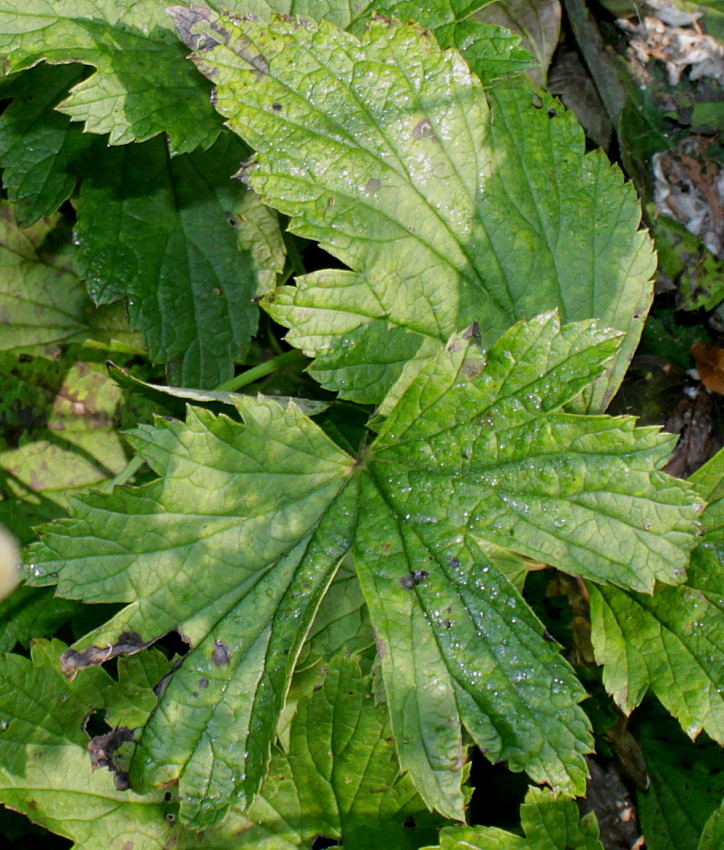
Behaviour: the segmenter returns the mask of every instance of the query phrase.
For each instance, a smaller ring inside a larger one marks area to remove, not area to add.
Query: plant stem
[[[306,359],[299,350],[290,350],[252,368],[215,388],[221,391],[235,391],[262,378],[289,364],[300,362]],[[127,483],[145,462],[142,457],[136,455],[130,459],[124,468],[113,478],[104,482],[98,489],[102,492],[109,492],[115,487]]]
[[[276,371],[282,367],[297,362],[301,362],[306,359],[300,351],[296,350],[290,350],[252,368],[238,375],[232,379],[216,387],[216,390],[227,391],[235,391],[264,377]]]
[[[102,492],[110,492],[115,486],[119,486],[127,483],[132,476],[142,467],[145,462],[141,456],[136,455],[130,459],[124,468],[113,478],[103,483],[98,489]]]

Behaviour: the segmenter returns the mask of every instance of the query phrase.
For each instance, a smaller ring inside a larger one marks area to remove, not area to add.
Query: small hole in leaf
[[[341,846],[337,840],[329,838],[325,836],[316,836],[311,845],[311,850],[322,850],[325,848]]]

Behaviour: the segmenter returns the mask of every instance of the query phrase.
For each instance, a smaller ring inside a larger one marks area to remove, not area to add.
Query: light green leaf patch
[[[94,709],[112,708],[107,717],[112,722],[142,723],[156,699],[147,679],[163,673],[164,667],[156,653],[130,667],[138,668],[129,678],[125,672],[129,666],[125,660],[119,665],[121,680],[118,685],[103,671],[96,669],[70,684],[59,672],[56,662],[64,646],[55,641],[37,643],[32,650],[32,660],[16,655],[3,655],[0,664],[0,802],[25,814],[33,821],[76,842],[74,846],[86,850],[125,847],[124,842],[137,842],[141,835],[147,850],[161,850],[178,830],[166,819],[173,816],[178,804],[165,802],[163,793],[140,797],[132,792],[117,790],[111,772],[105,769],[93,771],[87,747],[91,738],[83,731],[84,718]],[[141,667],[147,675],[144,688],[139,687],[143,677]]]
[[[634,429],[631,420],[565,414],[560,410],[600,373],[618,345],[615,336],[588,323],[561,327],[553,314],[511,328],[485,355],[472,341],[457,336],[418,376],[370,446],[356,459],[339,449],[294,405],[247,398],[237,400],[245,425],[193,408],[185,425],[172,420],[133,432],[130,441],[160,477],[150,485],[87,498],[73,507],[73,519],[48,526],[29,570],[35,584],[58,584],[58,595],[75,599],[128,603],[113,619],[78,642],[64,657],[68,672],[138,648],[176,627],[191,645],[140,739],[130,775],[137,791],[179,782],[182,817],[195,828],[216,824],[234,795],[248,807],[265,774],[274,732],[295,660],[319,605],[345,553],[351,550],[375,632],[399,760],[428,806],[462,820],[463,725],[489,756],[567,793],[584,793],[589,725],[577,703],[585,693],[516,589],[483,553],[487,545],[548,562],[579,575],[646,591],[655,580],[680,581],[696,527],[696,500],[685,484],[656,471],[666,458],[672,438],[653,429]],[[359,607],[352,594],[347,609],[353,620]]]
[[[602,409],[621,379],[652,297],[653,256],[649,237],[637,230],[641,214],[633,191],[601,153],[585,154],[583,130],[562,108],[519,81],[495,86],[491,111],[480,82],[455,50],[442,51],[419,27],[375,19],[358,39],[332,26],[276,17],[268,24],[196,11],[193,24],[186,15],[180,34],[195,51],[194,62],[216,85],[215,104],[233,129],[259,152],[242,173],[265,201],[290,216],[292,231],[315,240],[350,268],[322,271],[299,277],[296,287],[282,287],[265,303],[274,318],[289,328],[288,341],[316,358],[313,371],[325,386],[359,402],[380,402],[393,386],[386,412],[426,359],[439,350],[451,334],[478,320],[486,346],[517,319],[557,307],[566,321],[593,317],[627,332],[626,345],[586,401],[591,409]]]
[[[589,813],[579,820],[578,808],[573,801],[557,799],[548,789],[530,787],[521,810],[522,826],[525,834],[524,838],[497,828],[476,826],[454,827],[443,829],[440,836],[440,844],[422,850],[573,850],[603,850],[603,846],[598,839],[599,832],[594,813]]]
[[[678,587],[658,587],[652,597],[611,587],[590,587],[592,640],[597,661],[604,665],[603,684],[627,715],[640,703],[649,688],[680,722],[685,732],[694,739],[702,729],[720,743],[724,741],[724,700],[720,689],[724,674],[724,491],[724,451],[689,479],[710,502],[702,516],[705,536],[693,553],[687,583]]]
[[[9,72],[26,69],[44,60],[53,64],[74,62],[95,66],[96,72],[75,86],[58,108],[75,121],[82,121],[87,132],[109,134],[110,143],[116,145],[145,140],[167,131],[171,148],[178,153],[210,147],[218,136],[220,125],[209,108],[207,85],[184,60],[184,49],[174,37],[165,12],[165,3],[154,0],[4,0],[0,9],[0,56]]]

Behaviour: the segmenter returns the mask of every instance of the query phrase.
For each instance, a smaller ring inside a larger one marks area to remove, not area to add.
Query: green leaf
[[[609,587],[590,587],[592,640],[597,661],[604,665],[603,684],[627,715],[640,703],[649,688],[680,722],[685,732],[694,739],[703,728],[715,741],[724,742],[724,699],[720,690],[723,673],[722,652],[724,645],[724,614],[722,601],[724,586],[724,451],[690,479],[711,502],[702,515],[705,537],[693,553],[687,584],[677,587],[660,587],[650,596]]]
[[[73,191],[79,174],[96,140],[83,133],[81,127],[71,125],[69,119],[53,109],[71,86],[84,78],[86,69],[77,65],[55,67],[41,65],[29,71],[11,77],[0,90],[0,95],[14,99],[0,117],[0,164],[3,168],[3,183],[14,206],[17,222],[23,227],[31,225],[43,217],[52,215]]]
[[[75,86],[58,108],[75,121],[83,121],[86,132],[109,134],[110,143],[116,145],[145,140],[167,131],[171,148],[177,153],[190,152],[199,146],[209,148],[218,136],[220,125],[208,103],[208,87],[184,59],[184,49],[175,38],[165,11],[165,3],[153,0],[39,0],[4,0],[0,12],[0,53],[9,72],[29,68],[43,60],[53,64],[74,62],[95,66],[96,72]]]
[[[716,850],[724,844],[724,800],[720,807],[713,812],[703,829],[697,846],[697,850]]]
[[[127,295],[131,326],[140,330],[151,359],[166,362],[174,383],[210,389],[229,379],[256,327],[258,311],[251,299],[269,289],[284,259],[277,219],[237,182],[229,179],[248,149],[230,134],[225,134],[209,151],[171,158],[162,139],[107,150],[84,181],[80,193],[76,234],[80,247],[80,270],[97,305]],[[268,242],[251,244],[249,227],[268,236]],[[242,246],[235,230],[242,224]]]
[[[292,721],[288,747],[274,749],[267,777],[247,816],[243,833],[233,817],[227,827],[236,837],[235,848],[308,848],[317,836],[339,839],[349,850],[366,850],[371,847],[399,850],[417,848],[423,842],[433,840],[442,821],[428,812],[408,776],[401,776],[386,708],[375,704],[370,688],[370,678],[364,675],[357,658],[339,655],[325,665],[310,698],[301,700]]]
[[[695,743],[686,738],[674,721],[667,717],[660,707],[647,702],[637,713],[636,736],[644,756],[649,782],[647,790],[637,790],[638,809],[647,847],[651,850],[678,850],[689,847],[695,848],[708,820],[718,807],[724,793],[724,777],[721,770],[721,748],[709,740],[700,740]]]
[[[439,846],[426,848],[422,850],[573,850],[603,850],[603,845],[598,841],[599,832],[594,813],[589,813],[579,820],[578,808],[574,802],[555,798],[549,789],[530,787],[524,803],[521,807],[521,817],[525,838],[493,827],[453,827],[442,830]]]
[[[535,78],[538,84],[546,85],[548,69],[560,38],[561,20],[561,3],[557,0],[495,0],[475,14],[474,20],[503,27],[523,37],[522,46],[536,59]]]
[[[633,191],[601,153],[584,154],[584,134],[571,115],[518,80],[494,86],[490,111],[481,84],[455,51],[440,51],[419,28],[376,19],[358,39],[326,23],[304,25],[277,16],[268,24],[196,11],[193,26],[186,17],[180,33],[195,50],[195,63],[216,84],[216,105],[234,129],[259,152],[243,172],[262,199],[291,217],[291,231],[315,240],[350,268],[314,272],[275,292],[266,305],[274,318],[289,328],[288,341],[316,358],[313,371],[325,386],[359,402],[380,402],[394,385],[387,410],[427,358],[438,352],[451,333],[479,320],[484,343],[489,344],[517,319],[558,307],[566,321],[594,316],[628,334],[622,353],[588,399],[590,409],[603,408],[621,379],[652,297],[653,256],[649,237],[637,229],[641,215]]]
[[[42,219],[31,227],[21,230],[18,226],[11,206],[3,201],[0,205],[0,324],[3,330],[0,340],[0,351],[14,351],[20,353],[42,353],[46,347],[62,342],[81,341],[88,335],[87,315],[91,308],[91,303],[64,246],[58,252],[52,243],[60,228],[56,230],[59,220],[57,216]]]
[[[110,773],[104,769],[93,772],[87,748],[90,737],[83,732],[84,719],[95,708],[104,708],[115,697],[119,710],[124,700],[129,704],[126,711],[117,711],[115,720],[141,720],[148,711],[131,710],[138,697],[124,694],[124,672],[119,686],[101,670],[90,671],[76,682],[70,683],[57,671],[57,660],[63,644],[40,642],[32,648],[32,661],[17,655],[4,655],[0,661],[0,799],[7,806],[25,814],[33,821],[76,842],[75,847],[90,850],[121,847],[143,835],[144,849],[161,850],[178,830],[169,823],[177,806],[164,803],[163,792],[141,798],[132,792],[118,790]],[[146,707],[156,700],[153,691],[148,689]]]
[[[52,589],[25,587],[18,588],[9,598],[0,601],[0,651],[6,652],[14,649],[18,642],[27,648],[30,639],[52,635],[57,628],[68,619],[79,606],[76,602],[53,597]]]
[[[488,544],[605,581],[649,589],[655,579],[678,582],[694,541],[696,500],[685,484],[654,470],[664,461],[672,439],[651,429],[634,429],[631,420],[565,414],[559,410],[599,374],[616,349],[616,338],[589,322],[560,328],[555,314],[516,325],[484,355],[471,341],[455,337],[415,380],[372,444],[356,459],[341,451],[296,405],[242,397],[237,403],[246,425],[191,408],[186,426],[173,420],[134,431],[129,440],[160,477],[144,487],[91,496],[73,506],[73,519],[48,526],[28,568],[36,585],[57,583],[59,596],[90,601],[128,603],[112,620],[79,641],[64,657],[68,672],[138,649],[175,627],[188,639],[191,649],[170,679],[159,708],[142,732],[130,775],[137,791],[179,782],[182,818],[196,829],[216,824],[234,796],[248,807],[262,780],[291,672],[313,618],[343,556],[351,549],[376,636],[398,756],[428,806],[462,819],[463,725],[487,754],[569,793],[583,793],[590,736],[587,719],[576,703],[585,695],[568,665],[543,637],[544,629],[514,587],[483,553]]]
[[[31,372],[18,363],[8,374],[8,391],[17,396],[17,404],[11,408],[8,424],[18,429],[22,435],[14,444],[0,451],[0,469],[7,477],[6,489],[9,495],[25,500],[46,499],[65,509],[70,497],[113,476],[122,470],[127,461],[122,439],[116,428],[118,415],[122,405],[122,391],[94,364],[62,361],[52,366],[41,360]]]

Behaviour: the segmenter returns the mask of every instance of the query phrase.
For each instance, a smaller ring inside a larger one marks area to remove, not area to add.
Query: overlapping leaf
[[[58,594],[70,598],[129,603],[114,619],[79,642],[64,660],[68,672],[141,647],[169,629],[178,628],[192,646],[141,737],[131,773],[137,791],[163,786],[179,778],[183,818],[194,826],[210,826],[224,813],[231,796],[250,803],[262,780],[293,663],[318,605],[344,553],[351,547],[376,634],[399,759],[428,805],[462,818],[463,724],[488,754],[570,793],[583,793],[586,770],[582,755],[591,746],[587,722],[576,702],[584,695],[571,670],[543,636],[544,629],[507,579],[486,559],[477,541],[492,543],[586,576],[644,590],[659,581],[679,582],[693,541],[697,505],[686,485],[657,471],[673,439],[652,429],[634,429],[630,420],[562,414],[559,409],[596,377],[615,350],[616,340],[586,323],[560,328],[554,314],[512,328],[484,357],[471,341],[455,338],[412,385],[371,446],[356,460],[339,449],[294,405],[239,399],[245,426],[197,409],[184,425],[174,420],[137,431],[130,439],[161,478],[147,486],[89,498],[74,507],[74,518],[48,527],[30,570],[37,584],[58,584]]]
[[[228,132],[208,151],[171,158],[162,139],[106,150],[82,184],[78,207],[77,235],[80,247],[80,270],[96,303],[102,304],[126,295],[132,326],[139,329],[151,359],[166,363],[175,383],[205,388],[215,387],[232,376],[234,360],[239,359],[256,328],[258,311],[253,299],[272,286],[285,257],[276,216],[230,176],[249,150]]]
[[[0,205],[0,329],[0,350],[28,353],[41,353],[47,345],[84,339],[88,334],[87,316],[90,311],[91,303],[67,253],[63,248],[58,252],[51,244],[58,221],[57,216],[39,221],[32,227],[21,230],[15,221],[12,206],[5,202]]]
[[[721,692],[721,683],[724,676],[724,590],[724,451],[690,478],[710,503],[702,515],[705,536],[693,554],[687,584],[679,587],[659,587],[652,596],[610,587],[590,587],[593,644],[597,661],[604,665],[603,682],[624,712],[629,713],[641,702],[649,687],[693,739],[703,728],[719,743],[724,742],[724,699]]]
[[[574,802],[557,799],[548,790],[531,787],[521,808],[521,817],[525,838],[496,828],[486,827],[456,827],[443,829],[439,846],[424,848],[422,850],[573,850],[602,850],[603,845],[598,840],[598,827],[594,813],[589,813],[579,820],[578,808]]]
[[[687,847],[695,848],[709,818],[719,805],[724,793],[724,777],[721,770],[721,748],[703,736],[695,743],[687,739],[673,720],[667,716],[662,708],[651,701],[638,710],[636,724],[637,740],[643,754],[649,783],[648,788],[637,790],[638,811],[647,846],[654,850],[676,850]]]
[[[177,804],[164,802],[163,792],[142,798],[130,791],[118,791],[108,770],[92,771],[87,748],[90,737],[83,732],[84,719],[94,709],[108,708],[108,721],[122,725],[142,723],[156,699],[143,670],[150,676],[163,675],[163,667],[153,655],[131,666],[136,668],[129,681],[125,674],[125,661],[120,668],[122,680],[118,687],[104,671],[94,670],[77,682],[68,683],[58,670],[57,659],[63,647],[59,642],[41,642],[32,649],[32,661],[17,655],[3,655],[0,661],[0,799],[6,805],[27,815],[31,820],[75,841],[75,847],[96,850],[105,847],[121,848],[142,839],[149,850],[161,850],[178,830],[172,823]]]
[[[267,305],[274,318],[290,328],[289,341],[316,357],[314,372],[324,385],[358,401],[379,402],[396,382],[397,392],[452,333],[478,319],[487,344],[518,318],[558,307],[566,320],[595,316],[627,333],[625,349],[589,399],[591,408],[600,410],[621,378],[651,299],[652,250],[647,235],[637,231],[640,214],[633,190],[600,153],[584,155],[584,137],[575,120],[519,82],[496,87],[491,113],[480,82],[455,51],[442,51],[419,28],[376,19],[358,40],[332,26],[276,17],[268,24],[197,11],[184,17],[179,33],[195,51],[196,64],[216,85],[216,105],[231,126],[259,152],[244,174],[263,199],[292,217],[292,231],[314,239],[351,268],[311,273],[277,292]]]
[[[407,776],[401,776],[385,707],[375,704],[370,688],[370,678],[364,676],[357,658],[339,656],[324,665],[326,671],[310,697],[301,701],[292,721],[288,746],[283,750],[276,748],[270,763],[268,776],[248,814],[247,827],[243,832],[232,817],[228,828],[236,837],[235,848],[275,847],[280,849],[309,847],[317,835],[341,840],[346,848],[361,850],[376,846],[392,850],[411,850],[433,839],[442,819],[430,815]]]
[[[4,168],[2,178],[9,200],[13,202],[18,223],[23,227],[33,224],[42,217],[52,215],[70,195],[97,139],[82,132],[81,126],[70,124],[69,119],[53,109],[70,86],[82,80],[87,69],[78,65],[54,67],[42,65],[12,77],[0,88],[0,95],[13,98],[13,103],[6,108],[0,118],[0,165]]]
[[[97,72],[75,86],[59,108],[74,120],[83,121],[86,131],[108,134],[112,145],[145,140],[165,131],[175,152],[189,152],[199,146],[209,147],[217,137],[221,126],[209,109],[208,88],[184,59],[184,50],[169,27],[164,2],[152,0],[5,0],[0,8],[0,58],[4,58],[7,71],[19,71],[44,60],[53,63],[75,62],[94,66]]]

